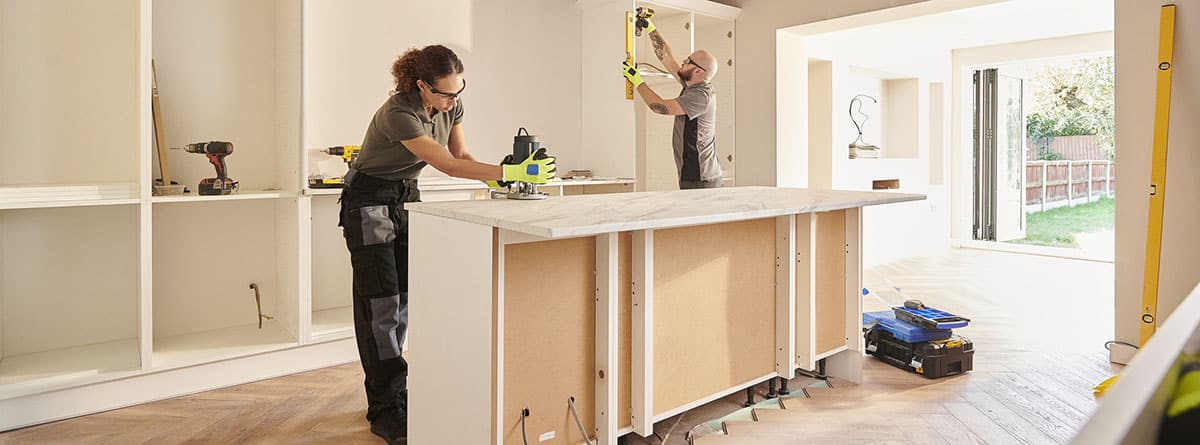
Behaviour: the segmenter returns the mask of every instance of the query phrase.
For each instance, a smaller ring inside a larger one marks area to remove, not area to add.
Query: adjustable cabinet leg
[[[788,387],[788,379],[784,377],[780,377],[779,380],[780,384],[780,388],[778,392],[779,395],[789,395],[790,393]]]
[[[778,395],[776,391],[776,382],[773,378],[768,381],[768,392],[766,398],[770,399],[772,398],[776,398]]]
[[[752,386],[746,389],[746,395],[747,399],[745,403],[744,402],[744,407],[749,407],[755,404],[754,398],[755,400],[754,393],[754,387]]]

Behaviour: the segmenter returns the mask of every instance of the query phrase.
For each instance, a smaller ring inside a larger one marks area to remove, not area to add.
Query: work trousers
[[[679,186],[680,190],[698,189],[719,188],[722,186],[722,178],[716,178],[716,179],[696,181],[679,180]]]
[[[408,293],[408,215],[403,203],[419,201],[420,196],[416,180],[387,181],[360,173],[354,176],[342,193],[340,221],[353,266],[353,311],[358,350],[365,375],[364,384],[368,402],[367,420],[371,420],[388,409],[397,409],[404,413],[407,408],[407,364],[401,353],[407,330]]]

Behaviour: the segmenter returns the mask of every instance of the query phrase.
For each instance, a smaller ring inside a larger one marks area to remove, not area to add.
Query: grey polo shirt
[[[687,114],[675,116],[672,142],[674,150],[674,157],[680,180],[687,181],[696,181],[719,180],[723,174],[716,151],[715,142],[716,96],[708,82],[701,82],[684,88],[675,100]]]
[[[353,165],[359,172],[387,180],[395,180],[416,178],[426,164],[400,142],[424,135],[429,136],[442,146],[447,146],[450,132],[453,126],[462,122],[464,111],[461,99],[449,112],[436,112],[432,117],[426,113],[418,91],[407,94],[394,94],[378,109],[369,125],[362,144],[362,148]]]

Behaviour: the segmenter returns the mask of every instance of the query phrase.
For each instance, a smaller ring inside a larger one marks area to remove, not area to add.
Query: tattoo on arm
[[[663,61],[667,50],[666,43],[662,37],[656,32],[652,32],[650,35],[651,41],[655,51],[657,58],[661,61]]]
[[[661,114],[667,114],[668,110],[666,106],[660,103],[652,103],[648,105],[650,109],[656,113]]]

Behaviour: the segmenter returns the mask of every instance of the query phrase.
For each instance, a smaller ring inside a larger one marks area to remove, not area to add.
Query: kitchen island
[[[923,195],[762,187],[552,197],[542,201],[483,200],[410,204],[409,436],[412,443],[505,444],[540,443],[584,443],[570,411],[572,403],[589,436],[611,445],[623,434],[651,435],[653,423],[766,380],[823,367],[828,375],[859,383],[863,357],[861,322],[862,207],[924,199]]]

